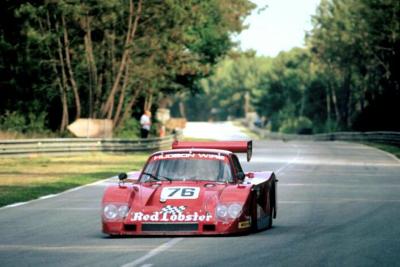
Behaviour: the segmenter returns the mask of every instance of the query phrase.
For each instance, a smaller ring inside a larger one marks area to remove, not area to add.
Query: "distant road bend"
[[[44,199],[33,201],[21,206],[0,209],[0,266],[227,266],[398,266],[400,259],[400,162],[389,154],[364,145],[342,142],[307,142],[255,141],[252,161],[248,163],[243,158],[242,162],[246,170],[274,170],[278,177],[278,217],[274,222],[274,227],[270,230],[243,236],[219,237],[161,237],[109,238],[101,233],[100,222],[100,202],[103,191],[109,180]]]

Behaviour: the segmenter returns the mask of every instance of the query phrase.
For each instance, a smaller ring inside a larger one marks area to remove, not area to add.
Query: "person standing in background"
[[[151,124],[151,113],[149,110],[145,110],[143,115],[142,115],[140,119],[141,129],[141,138],[147,138],[150,130]]]

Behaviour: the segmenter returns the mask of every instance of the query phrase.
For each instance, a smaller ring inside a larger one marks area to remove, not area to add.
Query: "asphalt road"
[[[243,236],[221,237],[159,237],[109,238],[100,232],[100,201],[106,183],[96,184],[48,198],[35,201],[20,206],[0,209],[0,266],[189,266],[396,266],[400,265],[400,162],[384,152],[362,145],[340,142],[298,142],[260,141],[255,143],[252,163],[243,163],[245,170],[275,170],[278,177],[278,217],[270,230]]]

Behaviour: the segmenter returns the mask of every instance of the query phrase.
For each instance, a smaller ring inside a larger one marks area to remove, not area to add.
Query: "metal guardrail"
[[[144,151],[153,151],[163,149],[170,147],[175,137],[176,136],[171,135],[161,138],[152,138],[131,140],[129,139],[112,139],[90,138],[68,138],[46,139],[42,139],[0,140],[0,156],[9,155],[45,154],[56,153],[66,154],[67,153],[94,152],[121,152]]]
[[[314,135],[314,140],[319,141],[332,141],[336,140],[345,141],[368,142],[372,142],[400,146],[400,132],[378,131],[372,132],[338,132],[323,134],[318,134]]]
[[[379,131],[369,132],[336,132],[320,134],[308,135],[288,134],[276,133],[257,128],[252,128],[251,130],[258,134],[262,139],[282,140],[286,141],[295,140],[322,141],[342,141],[365,142],[372,142],[400,146],[400,132]]]

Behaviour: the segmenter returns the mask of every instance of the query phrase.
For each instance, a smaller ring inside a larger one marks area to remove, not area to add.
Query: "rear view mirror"
[[[120,173],[118,176],[119,180],[122,181],[128,178],[128,175],[125,173]]]
[[[245,178],[245,173],[243,172],[238,172],[237,174],[237,178],[240,180],[244,180]]]

